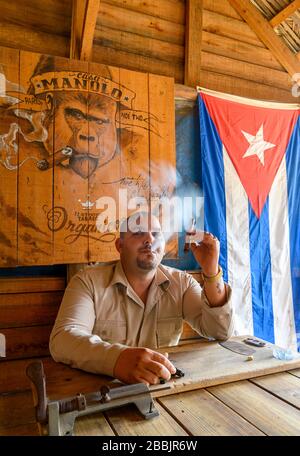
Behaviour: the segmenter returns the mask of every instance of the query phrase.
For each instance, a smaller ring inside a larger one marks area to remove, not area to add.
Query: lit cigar
[[[192,239],[191,239],[196,233],[195,223],[195,219],[193,217],[192,222],[190,228],[186,232],[184,248],[184,252],[188,252],[190,251]]]
[[[204,232],[202,231],[196,231],[195,223],[195,219],[192,219],[192,223],[191,226],[188,231],[186,231],[185,241],[184,248],[184,252],[187,253],[191,248],[191,244],[193,243],[202,242],[204,234]]]

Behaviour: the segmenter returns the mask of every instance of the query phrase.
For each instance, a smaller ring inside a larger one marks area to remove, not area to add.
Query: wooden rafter
[[[202,16],[203,0],[187,0],[186,5],[186,26],[185,31],[186,35],[185,46],[185,72],[184,81],[185,85],[195,87],[200,84],[201,61],[202,35]]]
[[[300,0],[294,0],[286,7],[270,20],[270,24],[273,28],[275,27],[284,21],[293,14],[296,10],[300,8]]]
[[[84,60],[89,60],[91,57],[94,34],[100,2],[100,0],[73,0],[72,24],[70,48],[70,58]]]
[[[258,37],[272,53],[274,57],[278,60],[291,76],[300,73],[300,62],[276,34],[270,24],[250,1],[251,0],[229,0],[229,2],[246,22],[247,22],[251,29],[255,32]]]

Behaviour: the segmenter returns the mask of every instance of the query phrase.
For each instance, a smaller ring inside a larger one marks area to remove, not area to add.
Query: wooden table
[[[300,435],[300,360],[279,362],[270,355],[272,348],[270,344],[262,351],[257,350],[252,361],[247,361],[245,356],[234,353],[219,346],[217,342],[205,342],[201,341],[170,348],[170,358],[181,363],[176,365],[186,371],[186,377],[176,380],[171,391],[165,391],[163,396],[154,392],[156,406],[160,413],[159,417],[148,420],[143,420],[133,405],[80,418],[75,425],[75,435],[122,436],[182,436],[193,435],[197,436],[280,435]],[[29,383],[24,370],[31,360],[2,361],[0,372],[0,435],[38,435]],[[97,390],[99,386],[109,382],[109,377],[88,374],[53,361],[49,358],[42,358],[46,375],[48,397],[52,399],[71,396],[79,392],[85,393]],[[199,354],[199,364],[195,361]],[[268,370],[268,375],[262,375]]]

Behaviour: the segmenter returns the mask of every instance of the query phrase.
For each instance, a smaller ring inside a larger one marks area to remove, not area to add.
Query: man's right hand
[[[166,356],[147,348],[128,348],[122,351],[115,365],[114,372],[114,376],[123,382],[129,384],[142,382],[148,384],[158,384],[161,378],[167,381],[171,378],[171,374],[175,374],[176,369]]]

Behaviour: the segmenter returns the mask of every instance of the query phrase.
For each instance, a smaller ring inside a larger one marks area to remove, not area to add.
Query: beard
[[[138,257],[137,260],[137,266],[141,269],[146,271],[150,271],[154,269],[159,265],[160,261],[160,259],[158,255],[153,255],[152,253],[151,257],[150,255],[143,255],[143,257]]]

